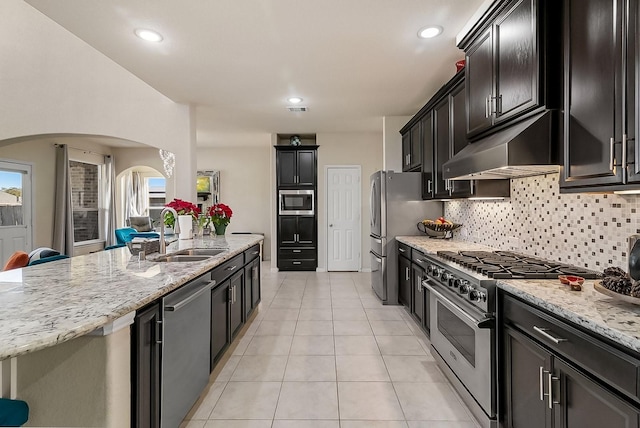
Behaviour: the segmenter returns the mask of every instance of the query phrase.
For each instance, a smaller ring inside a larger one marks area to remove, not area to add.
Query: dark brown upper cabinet
[[[465,74],[462,70],[441,88],[400,132],[404,136],[408,135],[412,129],[420,128],[422,160],[421,164],[422,178],[422,198],[426,200],[431,199],[448,199],[472,197],[508,197],[510,190],[509,180],[444,180],[443,175],[443,164],[469,144],[466,131]]]
[[[275,146],[276,150],[277,176],[277,182],[278,188],[287,188],[310,187],[315,186],[317,177],[316,164],[317,146]]]
[[[512,0],[495,3],[485,16],[458,45],[465,51],[466,66],[465,74],[467,105],[466,125],[467,137],[472,140],[488,134],[511,123],[513,119],[543,108],[559,108],[561,103],[561,62],[560,41],[561,11],[559,2],[551,0]]]
[[[638,44],[636,40],[636,26],[639,18],[637,0],[564,0],[564,58],[565,62],[564,123],[564,163],[559,184],[563,191],[620,190],[640,188],[640,154],[636,147],[636,138],[638,123],[636,111],[638,68]]]
[[[412,171],[420,171],[422,163],[421,146],[422,148],[422,132],[420,123],[417,123],[402,135],[402,147],[403,165],[402,170],[403,172]]]

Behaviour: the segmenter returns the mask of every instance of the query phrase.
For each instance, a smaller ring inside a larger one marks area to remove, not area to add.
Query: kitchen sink
[[[160,257],[153,260],[153,261],[158,262],[195,262],[204,261],[212,258],[212,255],[202,255],[180,254],[174,254],[170,255],[164,255]]]
[[[202,248],[193,248],[195,249],[183,250],[173,254],[181,255],[200,256],[214,256],[222,253],[228,250],[223,249]]]

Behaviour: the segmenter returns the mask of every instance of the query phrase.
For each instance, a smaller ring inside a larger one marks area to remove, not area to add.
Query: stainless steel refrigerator
[[[420,221],[426,218],[435,219],[443,214],[443,203],[439,201],[423,201],[421,195],[421,172],[398,173],[391,171],[378,171],[371,176],[370,210],[371,226],[371,276],[372,288],[384,304],[398,304],[398,288],[397,245],[395,237],[401,235],[421,235],[415,225]]]

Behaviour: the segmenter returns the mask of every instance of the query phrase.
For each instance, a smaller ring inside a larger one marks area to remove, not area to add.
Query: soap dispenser
[[[628,272],[630,277],[635,280],[640,280],[640,235],[631,235],[628,240]]]

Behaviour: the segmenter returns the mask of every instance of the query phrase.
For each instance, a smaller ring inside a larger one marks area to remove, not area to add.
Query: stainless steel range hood
[[[495,133],[468,145],[443,165],[443,179],[503,179],[532,176],[555,172],[559,171],[559,158],[558,151],[560,136],[558,129],[559,119],[559,112],[555,110],[548,110],[544,112]]]

